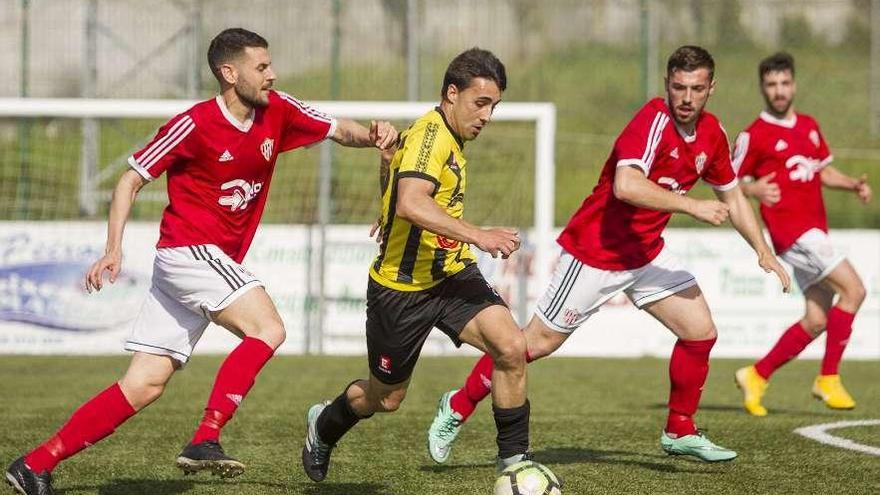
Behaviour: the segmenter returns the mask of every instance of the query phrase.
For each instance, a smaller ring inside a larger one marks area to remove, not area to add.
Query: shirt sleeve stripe
[[[310,106],[283,92],[277,92],[282,99],[286,101],[299,110],[299,111],[315,120],[321,121],[327,123],[332,123],[333,119],[327,114],[317,110]]]
[[[733,180],[726,184],[722,185],[712,185],[713,189],[717,191],[721,191],[722,192],[730,190],[737,186],[739,182],[737,178],[734,178]]]
[[[155,178],[143,167],[138,163],[134,156],[130,156],[128,159],[128,163],[130,167],[134,170],[141,176],[148,181],[152,182]]]
[[[647,168],[646,175],[650,169],[652,165],[656,155],[656,151],[659,144],[662,139],[662,134],[665,128],[669,121],[669,117],[665,114],[661,114],[661,119],[657,129],[655,132],[655,136],[651,145],[651,150],[650,154],[645,162]]]
[[[732,163],[732,167],[735,173],[738,175],[748,151],[750,140],[750,133],[743,131],[738,137],[735,144]]]
[[[141,162],[145,169],[148,169],[155,164],[183,140],[195,127],[195,123],[191,122],[177,131],[173,141],[168,142],[162,149],[157,151],[154,156]]]
[[[157,140],[146,149],[139,157],[140,163],[145,163],[149,161],[153,155],[157,152],[168,142],[174,139],[174,135],[183,127],[192,121],[191,116],[185,115],[177,121],[168,131],[163,137]]]

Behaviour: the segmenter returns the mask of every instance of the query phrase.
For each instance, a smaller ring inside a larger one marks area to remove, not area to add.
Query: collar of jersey
[[[795,113],[792,118],[788,119],[780,119],[775,117],[765,110],[760,112],[760,118],[766,122],[772,124],[791,129],[794,128],[797,122],[797,116]]]
[[[229,123],[239,130],[245,133],[249,131],[253,124],[255,111],[253,107],[244,122],[239,121],[230,113],[221,94],[216,96],[215,100],[223,115]]]
[[[455,132],[449,124],[447,120],[440,107],[441,106],[436,106],[434,109],[440,116],[441,119],[450,133],[458,144],[460,149],[463,149],[464,145],[463,141],[461,139]]]

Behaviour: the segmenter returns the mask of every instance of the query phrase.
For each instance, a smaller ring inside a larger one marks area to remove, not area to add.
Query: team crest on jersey
[[[698,174],[702,174],[703,169],[707,158],[706,152],[700,152],[700,154],[696,157],[695,162],[695,166]]]
[[[580,317],[580,313],[574,309],[566,309],[563,315],[563,321],[569,326],[573,325],[577,322]]]
[[[274,145],[274,140],[270,138],[266,138],[261,145],[260,150],[266,161],[270,160],[272,156]]]

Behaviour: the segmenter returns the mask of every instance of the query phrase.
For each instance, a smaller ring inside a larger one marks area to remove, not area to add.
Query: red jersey
[[[254,108],[248,119],[241,122],[231,115],[221,96],[199,103],[173,118],[161,128],[149,144],[129,158],[129,165],[147,180],[152,180],[167,171],[167,187],[169,202],[163,213],[158,248],[205,244],[215,244],[237,262],[241,262],[249,247],[261,218],[278,153],[321,141],[335,132],[336,121],[281,92],[270,91],[268,106]]]
[[[677,127],[666,103],[662,98],[654,98],[643,106],[619,135],[601,173],[598,183],[570,220],[558,239],[559,244],[581,262],[596,268],[615,271],[639,268],[647,264],[659,254],[665,243],[661,235],[671,216],[670,213],[638,207],[617,199],[612,191],[616,168],[622,166],[635,166],[642,170],[650,181],[684,196],[700,177],[718,190],[729,190],[737,185],[737,179],[731,166],[727,137],[717,118],[704,110],[697,120],[694,135],[686,136]]]
[[[821,170],[832,161],[832,156],[816,121],[808,115],[798,113],[790,120],[778,119],[766,112],[761,112],[760,116],[739,135],[736,142],[733,161],[734,167],[740,177],[748,176],[759,178],[773,172],[777,172],[773,180],[780,188],[780,201],[772,206],[761,204],[760,209],[763,220],[768,229],[776,252],[781,253],[788,249],[803,233],[813,228],[819,228],[827,233],[827,219],[822,193]]]

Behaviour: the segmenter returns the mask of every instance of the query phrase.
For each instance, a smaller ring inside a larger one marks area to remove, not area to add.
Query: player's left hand
[[[759,257],[758,261],[759,265],[766,273],[770,273],[772,271],[776,274],[782,284],[784,293],[790,293],[791,281],[790,276],[774,255],[768,252],[764,253],[759,253]]]
[[[872,191],[870,187],[867,182],[867,175],[863,174],[860,178],[855,188],[855,191],[863,204],[869,203],[872,199]]]
[[[371,226],[369,234],[370,238],[375,238],[375,242],[381,247],[382,242],[381,227],[381,218],[377,218]]]
[[[387,121],[378,121],[372,120],[370,128],[370,138],[374,145],[381,150],[385,150],[396,144],[398,139],[398,131]]]

